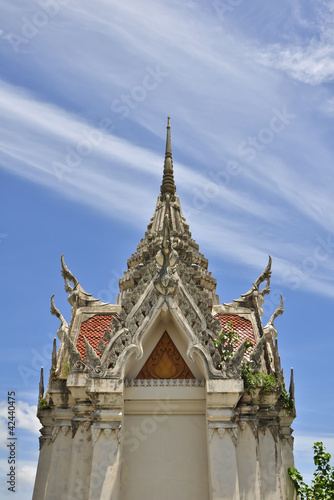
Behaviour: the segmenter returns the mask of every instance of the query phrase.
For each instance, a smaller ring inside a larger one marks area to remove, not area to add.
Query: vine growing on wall
[[[237,345],[240,340],[239,334],[234,330],[232,321],[230,321],[222,330],[215,342],[215,346],[217,347],[220,354],[222,362],[228,362],[232,358]],[[252,342],[248,338],[245,343],[245,352],[249,351],[253,346]]]
[[[241,376],[244,382],[244,386],[246,390],[250,393],[256,389],[261,388],[260,394],[269,394],[275,392],[281,392],[279,398],[281,402],[283,408],[286,409],[287,413],[291,414],[294,409],[294,403],[293,399],[286,389],[283,383],[278,381],[274,374],[268,374],[264,372],[257,372],[250,369],[249,365],[245,362],[242,368]]]

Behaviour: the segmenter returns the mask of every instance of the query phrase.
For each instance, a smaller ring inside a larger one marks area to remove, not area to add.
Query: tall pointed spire
[[[174,180],[172,155],[171,140],[170,117],[168,117],[167,130],[166,148],[164,166],[163,179],[161,187],[161,194],[164,195],[169,194],[174,195],[176,191],[176,188]]]

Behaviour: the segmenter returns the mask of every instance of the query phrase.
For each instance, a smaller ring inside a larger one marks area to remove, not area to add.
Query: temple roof
[[[137,246],[137,250],[128,260],[128,269],[120,280],[120,292],[115,305],[103,303],[86,292],[66,265],[62,256],[62,273],[72,309],[72,318],[69,325],[51,300],[51,312],[60,319],[61,325],[57,333],[62,342],[58,354],[53,356],[52,376],[62,376],[68,359],[72,370],[88,372],[91,377],[119,377],[122,372],[126,358],[135,349],[138,357],[142,356],[142,337],[160,316],[168,312],[169,317],[187,337],[189,354],[195,352],[204,360],[209,378],[240,378],[243,360],[248,360],[252,369],[272,371],[279,378],[283,378],[276,341],[277,333],[273,323],[276,317],[283,312],[283,300],[264,328],[261,320],[264,298],[270,291],[271,257],[266,268],[247,293],[229,304],[220,304],[216,293],[216,281],[208,270],[208,260],[200,253],[198,245],[192,236],[182,211],[174,179],[170,118],[168,118],[166,145],[162,182],[155,209],[144,237]],[[226,336],[232,329],[236,340],[229,348],[229,356],[224,357]]]
[[[193,277],[197,280],[197,284],[207,290],[214,296],[216,287],[216,281],[208,270],[208,261],[203,254],[199,252],[199,247],[195,240],[193,240],[188,224],[182,212],[180,200],[176,194],[176,186],[174,180],[173,164],[171,142],[171,133],[170,118],[168,118],[167,130],[166,147],[161,193],[158,197],[154,213],[149,223],[144,237],[137,246],[137,251],[128,260],[128,269],[120,280],[120,288],[121,292],[133,290],[134,287],[138,282],[143,271],[143,266],[145,267],[152,262],[160,248],[164,235],[164,226],[166,215],[168,219],[168,229],[173,249],[179,255],[179,260],[183,262]]]

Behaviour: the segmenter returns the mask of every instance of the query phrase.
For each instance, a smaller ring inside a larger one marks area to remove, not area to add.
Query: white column
[[[258,449],[257,422],[255,418],[239,421],[239,435],[237,453],[237,458],[239,478],[239,484],[240,498],[250,500],[261,500],[260,475],[260,470],[258,458]]]
[[[72,447],[67,492],[68,490],[68,498],[65,500],[88,500],[92,457],[93,452],[92,445],[91,431],[90,430],[91,422],[83,418],[79,419],[72,419],[72,429],[71,431],[73,435],[72,442]]]
[[[121,424],[112,420],[113,416],[107,411],[101,411],[101,417],[102,421],[97,422],[92,425],[91,430],[93,450],[92,465],[91,469],[89,495],[89,500],[118,500],[119,496],[119,445]]]
[[[45,500],[68,500],[67,495],[67,487],[69,470],[70,466],[71,448],[72,443],[71,436],[71,419],[73,415],[71,411],[64,409],[58,409],[53,412],[53,416],[55,423],[52,432],[51,456],[45,496]]]
[[[119,462],[120,448],[119,444],[123,412],[123,385],[119,380],[97,379],[87,379],[86,391],[95,409],[91,415],[93,422],[91,429],[93,451],[89,491],[89,500],[119,500],[119,477],[120,471]]]
[[[40,451],[37,470],[33,494],[33,500],[43,500],[46,498],[45,495],[46,486],[48,478],[51,455],[52,448],[51,444],[52,434],[52,421],[51,410],[38,410],[38,416],[43,426],[40,431],[42,435],[41,435],[39,439],[40,445]]]
[[[211,486],[211,500],[240,500],[237,457],[236,449],[238,442],[238,426],[235,422],[237,414],[234,410],[239,400],[243,390],[243,380],[207,380],[207,408],[208,430],[209,468],[209,478]]]

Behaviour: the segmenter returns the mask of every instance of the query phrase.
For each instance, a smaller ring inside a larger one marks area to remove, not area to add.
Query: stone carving
[[[74,438],[79,426],[80,422],[81,421],[76,420],[72,420],[71,422],[72,432],[72,438]]]
[[[62,340],[64,331],[67,335],[68,333],[68,324],[65,319],[55,305],[54,300],[54,293],[51,298],[51,302],[50,313],[55,316],[60,320],[61,324],[57,332],[57,335],[60,340]]]
[[[263,435],[265,435],[266,434],[267,426],[266,424],[260,424],[262,425],[258,425],[260,426],[258,427]]]
[[[211,442],[215,429],[213,428],[209,428],[208,430],[208,434],[209,442]]]
[[[238,423],[241,430],[244,431],[246,427],[247,423],[247,421],[245,420],[239,420]]]
[[[272,259],[269,254],[269,260],[267,265],[265,269],[252,286],[250,290],[246,294],[242,294],[240,298],[233,301],[234,302],[241,305],[250,306],[254,298],[260,311],[262,317],[263,311],[261,308],[264,302],[264,297],[270,293],[271,268],[272,264]],[[265,287],[260,291],[259,286],[266,281]]]
[[[68,300],[72,306],[78,305],[79,306],[83,306],[93,302],[99,302],[99,300],[92,297],[92,295],[87,293],[81,286],[79,282],[71,272],[65,263],[63,254],[61,257],[61,267],[62,265],[61,273],[64,279],[65,284],[64,286],[65,290],[69,295]],[[70,285],[71,282],[73,286]]]
[[[89,420],[85,420],[84,423],[84,427],[85,431],[88,431],[90,428],[92,424],[93,423]]]
[[[54,426],[52,430],[52,443],[54,442],[59,432],[60,428],[60,426]]]
[[[101,432],[101,428],[93,427],[91,428],[92,436],[92,445],[94,446],[96,443],[99,437]]]
[[[274,341],[277,337],[278,333],[274,325],[274,321],[278,316],[283,314],[284,310],[283,302],[283,298],[280,294],[281,300],[279,305],[277,308],[270,318],[267,324],[264,329],[264,332],[267,337],[269,334]]]
[[[225,433],[226,429],[222,427],[218,427],[217,430],[219,437],[222,439]]]
[[[191,379],[131,379],[131,380],[125,379],[125,387],[205,387],[205,380]]]
[[[104,434],[107,439],[109,439],[110,435],[111,437],[112,429],[110,428],[105,428],[103,431]]]
[[[234,444],[237,448],[238,442],[238,428],[236,427],[229,427],[228,430]]]
[[[97,349],[102,355],[106,347],[106,344],[105,343],[101,338],[97,346]]]
[[[67,334],[64,333],[64,337],[66,341],[67,345],[68,353],[69,357],[70,371],[80,372],[84,371],[86,365],[82,362],[81,355]]]
[[[258,373],[261,369],[261,360],[263,352],[264,346],[264,342],[265,340],[263,336],[258,343],[256,345],[250,357],[250,362],[249,360],[248,364],[250,367],[250,369]]]
[[[63,433],[63,434],[65,437],[68,432],[70,428],[70,426],[62,426],[61,429]]]
[[[83,362],[88,368],[89,376],[93,378],[98,377],[102,377],[106,374],[107,370],[107,363],[102,363],[101,360],[94,349],[91,346],[87,340],[84,335],[84,339],[86,350],[86,357]]]
[[[157,291],[163,295],[175,295],[178,283],[173,274],[173,270],[178,260],[178,254],[172,247],[172,243],[170,233],[170,224],[169,215],[170,209],[169,202],[170,198],[167,194],[165,200],[166,206],[163,227],[163,237],[160,249],[156,256],[156,262],[160,270],[158,277],[154,281],[154,285]]]
[[[258,439],[258,422],[256,420],[252,419],[251,419],[247,421],[256,439]]]
[[[234,355],[228,363],[222,363],[222,373],[224,374],[225,378],[240,378],[242,369],[242,364],[244,360],[245,346],[245,342],[243,342],[237,350]]]

